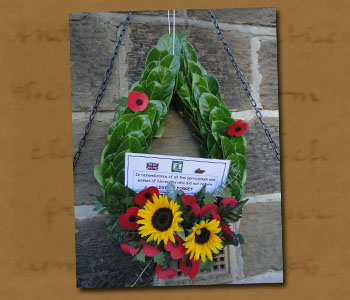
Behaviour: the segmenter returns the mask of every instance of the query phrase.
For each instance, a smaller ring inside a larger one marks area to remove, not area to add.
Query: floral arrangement
[[[192,279],[196,277],[200,269],[204,270],[209,269],[214,265],[213,259],[225,245],[243,243],[243,237],[231,231],[229,224],[238,220],[241,216],[243,204],[248,200],[238,201],[230,195],[229,189],[221,186],[216,197],[205,191],[205,186],[196,195],[187,195],[181,191],[176,190],[170,183],[167,187],[167,194],[161,195],[156,187],[151,186],[135,195],[133,205],[118,217],[118,224],[113,229],[114,235],[119,239],[123,251],[132,255],[138,260],[145,263],[154,263],[156,273],[159,279],[173,278],[180,268],[182,273]]]
[[[139,81],[133,84],[128,92],[119,100],[114,118],[109,128],[105,147],[101,156],[101,162],[95,166],[94,173],[102,191],[102,196],[91,195],[97,212],[110,215],[110,236],[118,240],[123,250],[146,264],[146,268],[152,264],[159,279],[172,278],[178,270],[193,279],[200,270],[210,269],[213,265],[213,259],[226,244],[238,245],[243,242],[242,236],[231,231],[229,225],[239,220],[243,206],[247,200],[243,200],[246,177],[246,141],[243,135],[247,128],[247,124],[240,120],[234,120],[222,99],[218,81],[213,75],[208,74],[198,61],[197,53],[183,34],[177,33],[173,42],[173,34],[163,36],[149,53],[146,59],[146,65]],[[201,156],[206,158],[225,159],[231,161],[227,182],[213,194],[206,192],[205,185],[196,195],[187,195],[176,189],[172,184],[168,184],[166,194],[160,195],[156,187],[149,187],[137,193],[124,185],[125,152],[148,153],[153,139],[162,137],[164,130],[164,122],[171,101],[175,102],[177,110],[187,120],[193,131],[193,137],[199,141]]]

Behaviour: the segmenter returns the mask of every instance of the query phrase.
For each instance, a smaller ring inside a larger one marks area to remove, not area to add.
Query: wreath
[[[94,167],[95,178],[101,186],[102,196],[91,195],[95,205],[95,209],[101,215],[106,214],[110,215],[109,236],[119,241],[123,251],[132,255],[139,261],[153,267],[159,279],[172,278],[177,274],[178,268],[191,279],[195,278],[199,271],[212,268],[214,264],[213,259],[225,245],[243,243],[243,237],[233,232],[229,225],[240,220],[243,207],[247,200],[243,200],[246,177],[246,139],[242,136],[248,125],[240,120],[234,120],[221,97],[219,83],[213,75],[208,74],[198,61],[195,49],[187,40],[184,34],[176,33],[173,46],[173,34],[164,35],[149,53],[140,80],[134,83],[126,94],[117,101],[118,105],[112,122],[108,130],[106,145],[101,156],[101,162]],[[206,191],[205,184],[196,195],[187,195],[169,183],[166,189],[166,194],[161,195],[156,187],[151,186],[137,193],[124,185],[124,174],[125,152],[148,153],[153,139],[162,137],[164,130],[164,123],[171,101],[175,102],[176,107],[182,117],[186,119],[192,129],[193,138],[199,141],[201,156],[207,158],[226,159],[231,161],[226,184],[221,186],[212,194]]]

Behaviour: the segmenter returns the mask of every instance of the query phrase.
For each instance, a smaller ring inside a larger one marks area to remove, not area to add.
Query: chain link
[[[230,60],[236,72],[236,74],[240,81],[248,97],[250,103],[252,107],[255,111],[255,113],[260,122],[263,129],[272,147],[276,154],[276,158],[280,161],[280,153],[278,148],[273,138],[272,137],[268,127],[266,123],[264,122],[261,111],[257,108],[257,104],[250,92],[249,87],[245,80],[244,81],[244,76],[243,72],[239,68],[237,62],[228,44],[225,40],[223,32],[220,28],[216,18],[212,11],[208,10],[218,34],[223,43],[225,51],[227,52]]]
[[[74,155],[73,160],[73,170],[77,163],[81,153],[82,148],[85,144],[87,136],[91,128],[92,122],[94,118],[97,111],[98,106],[102,98],[103,93],[106,87],[107,82],[109,77],[121,44],[130,21],[130,17],[133,13],[133,11],[129,11],[126,18],[121,32],[116,42],[113,54],[109,61],[108,66],[104,73],[104,78],[101,84],[95,99],[95,102],[90,112],[89,118],[83,133],[83,135],[79,143],[78,148]]]

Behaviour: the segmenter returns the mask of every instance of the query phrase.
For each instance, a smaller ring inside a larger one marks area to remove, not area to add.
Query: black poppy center
[[[201,228],[201,233],[198,235],[197,233],[195,237],[195,242],[199,244],[203,244],[207,242],[209,240],[210,236],[210,231],[209,231],[205,228]]]
[[[173,215],[171,210],[168,208],[159,208],[154,214],[152,218],[152,223],[154,227],[154,228],[162,232],[165,231],[171,227],[173,219]]]
[[[151,193],[150,192],[146,192],[144,195],[145,198],[147,199],[151,198]]]
[[[174,244],[173,242],[172,245],[173,247],[177,247],[179,244],[178,240],[175,240]]]
[[[136,221],[136,217],[133,215],[129,217],[129,221],[131,222],[135,222]]]
[[[192,206],[191,205],[187,205],[186,208],[186,209],[188,212],[192,210]]]
[[[241,131],[242,128],[239,126],[234,130],[237,132]]]
[[[165,265],[167,266],[162,266],[162,270],[164,271],[169,269],[169,265]]]
[[[142,105],[143,102],[142,99],[137,99],[136,102],[137,105]]]
[[[192,266],[192,263],[189,259],[186,263],[186,267],[189,268],[193,267]]]

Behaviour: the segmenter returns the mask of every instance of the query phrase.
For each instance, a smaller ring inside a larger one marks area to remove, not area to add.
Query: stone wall
[[[246,187],[246,197],[250,199],[244,210],[242,220],[234,226],[245,237],[245,244],[235,250],[235,277],[230,283],[282,282],[283,272],[280,178],[280,166],[256,117],[243,90],[208,14],[206,10],[184,10],[176,12],[176,31],[185,33],[197,51],[200,62],[208,72],[216,76],[220,82],[223,98],[235,118],[245,120],[248,124],[248,129],[245,135],[248,143],[247,154],[247,165],[248,177]],[[106,217],[98,217],[94,212],[89,194],[100,194],[99,187],[93,176],[93,166],[98,163],[105,143],[106,132],[116,106],[115,100],[128,90],[131,84],[139,79],[148,52],[154,46],[161,35],[168,33],[167,11],[136,12],[132,17],[96,117],[77,166],[74,170],[77,267],[77,287],[106,287],[123,286],[136,278],[135,271],[142,268],[138,263],[130,261],[130,257],[122,252],[117,244],[110,241],[106,236]],[[249,83],[253,95],[278,145],[279,141],[278,87],[277,64],[276,13],[274,8],[255,8],[251,9],[236,9],[214,10],[227,41],[234,52],[239,65]],[[78,13],[70,15],[73,145],[75,152],[104,73],[126,14],[122,13]],[[165,123],[165,133],[162,138],[154,141],[152,145],[152,153],[175,155],[199,156],[197,143],[193,141],[188,127],[172,107]],[[145,274],[143,285],[151,285],[153,279],[151,274]]]

